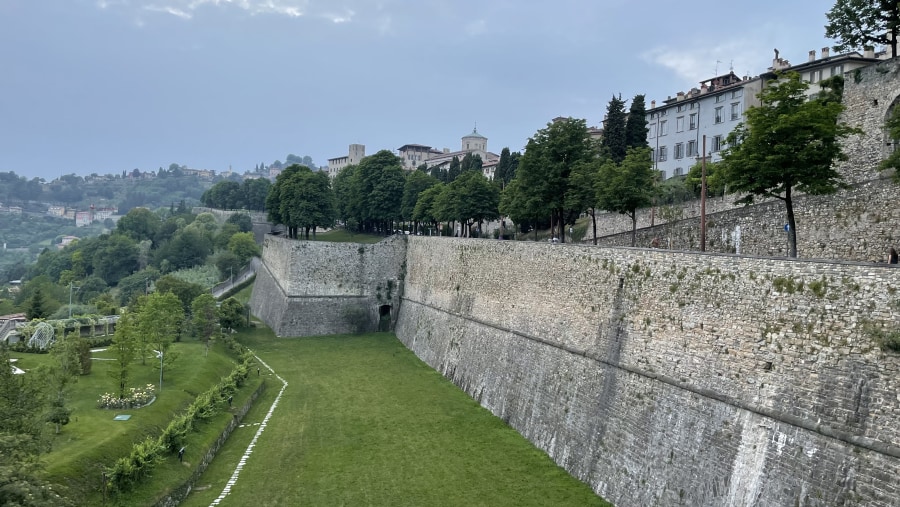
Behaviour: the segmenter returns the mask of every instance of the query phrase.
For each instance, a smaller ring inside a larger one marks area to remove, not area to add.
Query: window
[[[685,173],[683,173],[683,168],[679,167],[677,167],[674,172],[674,176],[681,176]]]
[[[662,146],[660,147],[659,148],[659,157],[657,161],[662,162],[666,161],[667,157],[667,148],[666,146]]]
[[[677,143],[676,145],[675,143],[674,158],[676,159],[680,159],[684,158],[684,145],[681,143]]]
[[[718,95],[717,94],[715,102],[717,103],[724,102],[725,100],[725,94],[723,93]]]
[[[659,116],[666,116],[667,114],[667,110],[663,109],[664,110],[659,111]]]
[[[699,104],[698,102],[694,102],[690,104],[690,109],[697,109],[699,108]]]
[[[676,132],[682,132],[684,129],[684,116],[678,116],[676,120]]]
[[[738,103],[732,103],[731,106],[731,120],[734,121],[739,119],[741,115],[740,108],[740,104]]]
[[[648,138],[655,138],[656,136],[656,129],[657,125],[654,123],[652,123],[647,126],[649,127],[648,134]]]
[[[724,147],[723,139],[721,135],[717,135],[713,137],[712,148],[712,152],[717,152],[721,151]]]
[[[687,142],[687,156],[690,157],[695,157],[698,155],[697,150],[697,142],[693,140]]]
[[[731,99],[743,97],[742,96],[742,90],[740,87],[739,89],[733,90],[731,93]]]
[[[689,130],[693,130],[697,129],[697,113],[692,113],[689,118]]]
[[[832,76],[839,75],[843,74],[843,65],[838,65],[836,66],[831,67],[830,72],[831,70],[830,75]]]
[[[677,112],[679,113],[684,111],[686,107],[684,104],[682,104],[677,106],[676,111]]]
[[[651,161],[655,161],[656,159],[656,150],[651,148]]]
[[[723,121],[723,107],[721,106],[715,108],[715,117],[714,122],[717,123],[722,123]]]
[[[663,120],[659,122],[659,136],[663,136],[667,135],[667,120]]]

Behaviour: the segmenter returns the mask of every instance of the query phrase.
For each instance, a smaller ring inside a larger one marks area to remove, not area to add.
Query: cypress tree
[[[647,139],[648,130],[646,124],[646,119],[645,96],[642,94],[638,94],[632,100],[625,126],[625,139],[627,148],[640,148],[648,146]]]
[[[607,154],[615,163],[621,163],[625,158],[627,149],[626,138],[626,122],[625,103],[620,94],[618,97],[613,96],[608,105],[606,118],[604,123],[603,136],[601,146]]]

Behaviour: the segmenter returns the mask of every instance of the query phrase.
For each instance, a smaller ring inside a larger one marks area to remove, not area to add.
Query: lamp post
[[[73,282],[70,282],[69,300],[68,311],[68,318],[71,319],[72,315],[73,293],[73,289],[78,291],[81,287],[75,287],[73,286]]]

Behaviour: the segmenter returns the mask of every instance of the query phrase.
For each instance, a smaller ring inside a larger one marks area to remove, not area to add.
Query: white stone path
[[[258,439],[266,427],[268,421],[272,415],[279,402],[282,395],[288,385],[288,383],[281,377],[267,364],[254,354],[255,359],[272,373],[272,374],[282,382],[282,387],[272,404],[268,412],[259,426],[259,428],[245,451],[231,477],[226,484],[222,492],[210,505],[210,507],[218,506],[225,498],[229,494],[236,483],[239,475],[255,446]]]

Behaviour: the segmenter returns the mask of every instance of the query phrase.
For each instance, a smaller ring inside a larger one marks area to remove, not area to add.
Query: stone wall
[[[900,208],[898,204],[900,186],[888,179],[877,179],[857,184],[830,196],[801,196],[795,199],[795,217],[797,228],[798,257],[812,259],[837,259],[870,262],[885,262],[890,245],[900,248]],[[780,201],[769,201],[764,203],[715,213],[709,213],[707,217],[707,251],[765,256],[787,256],[787,235],[784,229],[786,221],[784,204]],[[662,247],[677,250],[700,250],[700,221],[698,217],[637,230],[636,246],[648,247],[655,238]],[[598,238],[598,246],[631,246],[631,230],[618,234]]]
[[[390,329],[399,307],[405,264],[406,236],[392,236],[374,245],[295,240],[269,235],[263,241],[263,265],[259,268],[250,301],[251,310],[279,336],[311,336],[329,334],[367,332],[377,330],[384,310],[391,312],[385,321]]]
[[[876,346],[873,329],[898,326],[900,312],[894,304],[900,271],[893,266],[856,263],[834,263],[664,251],[441,238],[410,238],[407,257],[408,271],[396,334],[412,351],[549,454],[558,463],[618,506],[667,505],[747,506],[752,505],[897,505],[900,465],[900,359]]]

